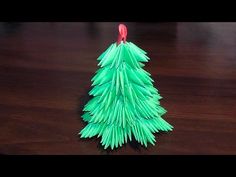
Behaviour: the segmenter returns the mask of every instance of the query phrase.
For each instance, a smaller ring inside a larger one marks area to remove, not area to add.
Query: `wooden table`
[[[128,27],[128,39],[146,51],[151,59],[144,69],[151,73],[157,87],[164,98],[161,103],[169,112],[163,117],[175,127],[173,132],[156,134],[157,145],[146,149],[134,143],[130,143],[114,151],[104,151],[99,144],[100,139],[93,139],[81,140],[76,135],[85,125],[81,118],[83,105],[88,101],[88,93],[91,83],[90,79],[98,68],[96,59],[111,43],[116,41],[118,32],[117,27],[118,23],[50,23],[0,23],[0,154],[117,154],[236,154],[236,23],[126,23]]]

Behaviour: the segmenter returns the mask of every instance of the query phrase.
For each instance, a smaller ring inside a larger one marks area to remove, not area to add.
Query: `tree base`
[[[132,126],[128,125],[124,128],[120,126],[114,124],[96,123],[90,123],[83,129],[80,131],[81,138],[91,138],[95,136],[100,137],[102,137],[101,142],[105,150],[109,147],[112,149],[120,147],[129,140],[132,141],[132,135],[133,135],[136,141],[147,147],[148,143],[155,145],[156,139],[155,141],[155,136],[152,134],[161,131],[172,131],[173,127],[170,124],[160,117],[157,118],[149,119],[138,119]]]

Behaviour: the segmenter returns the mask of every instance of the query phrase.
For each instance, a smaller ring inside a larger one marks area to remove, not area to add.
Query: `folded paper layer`
[[[133,136],[138,142],[147,147],[148,143],[155,144],[155,137],[153,133],[161,131],[170,131],[174,128],[163,119],[160,117],[166,113],[166,111],[160,104],[159,100],[162,98],[157,90],[153,85],[154,80],[151,78],[151,74],[143,69],[144,63],[150,60],[146,55],[145,51],[141,49],[131,42],[125,42],[121,41],[118,46],[115,42],[103,53],[98,58],[100,69],[98,69],[91,81],[93,87],[89,93],[93,97],[85,106],[83,110],[85,112],[82,117],[88,124],[80,133],[82,138],[101,137],[101,142],[105,149],[109,147],[112,149],[116,147],[121,146],[129,140],[131,141]]]

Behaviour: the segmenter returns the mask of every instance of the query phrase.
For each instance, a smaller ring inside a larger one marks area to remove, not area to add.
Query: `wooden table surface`
[[[157,146],[150,146],[146,149],[134,143],[130,143],[114,151],[104,151],[100,145],[100,139],[94,139],[81,140],[76,135],[85,125],[81,118],[81,110],[87,101],[91,83],[90,79],[98,68],[96,58],[112,43],[116,41],[118,32],[117,27],[118,23],[31,23],[0,23],[0,154],[113,154],[200,154],[236,154],[236,23],[125,23],[128,27],[128,39],[146,51],[151,59],[144,69],[151,73],[155,82],[155,86],[163,97],[161,103],[169,112],[163,117],[174,126],[174,132],[156,134]]]

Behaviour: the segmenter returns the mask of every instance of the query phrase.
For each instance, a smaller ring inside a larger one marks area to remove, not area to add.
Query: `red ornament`
[[[124,24],[120,24],[119,27],[119,33],[117,42],[118,46],[122,40],[125,44],[126,41],[127,33],[127,28]]]

